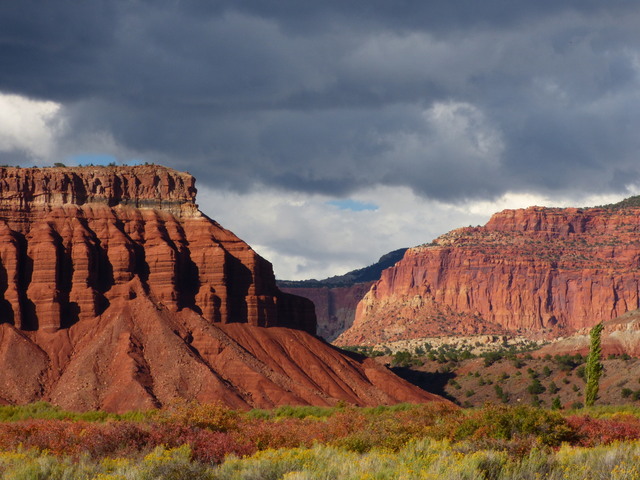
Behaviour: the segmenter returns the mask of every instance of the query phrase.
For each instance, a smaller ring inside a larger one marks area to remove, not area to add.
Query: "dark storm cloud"
[[[106,72],[102,71],[100,58],[113,42],[114,29],[117,19],[115,10],[109,1],[76,2],[71,0],[65,1],[40,2],[33,0],[26,0],[18,2],[0,2],[0,84],[3,91],[18,93],[34,97],[61,101],[81,98],[103,90]]]
[[[201,183],[243,190],[260,183],[287,189],[345,195],[354,190],[379,184],[408,186],[424,196],[446,200],[495,197],[507,190],[611,192],[639,181],[640,75],[640,9],[636,1],[604,2],[593,0],[519,2],[510,0],[322,2],[270,1],[116,1],[70,2],[61,1],[0,3],[0,91],[62,102],[67,128],[59,150],[70,155],[93,134],[106,135],[114,140],[113,153],[166,163],[196,173]]]
[[[539,18],[574,10],[591,14],[611,11],[618,12],[634,6],[634,0],[616,1],[606,4],[598,0],[539,0],[535,2],[504,0],[487,0],[480,2],[473,0],[431,0],[427,2],[419,0],[375,0],[346,2],[339,0],[329,0],[321,2],[290,0],[265,1],[261,0],[227,0],[214,3],[205,0],[188,2],[191,12],[212,14],[231,9],[272,20],[287,30],[304,34],[311,30],[331,30],[333,25],[344,23],[354,29],[364,29],[424,30],[447,33],[454,29],[487,28],[510,28],[520,23],[526,23]]]

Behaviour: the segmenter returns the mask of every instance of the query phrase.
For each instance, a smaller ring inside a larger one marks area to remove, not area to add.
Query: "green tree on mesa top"
[[[585,374],[586,379],[585,396],[585,406],[592,406],[597,398],[599,387],[599,380],[602,373],[603,367],[602,363],[600,362],[601,352],[601,333],[603,329],[603,324],[601,323],[593,327],[590,333],[590,348],[586,363]]]

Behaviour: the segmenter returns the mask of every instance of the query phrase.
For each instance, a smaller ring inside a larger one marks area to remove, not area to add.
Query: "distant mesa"
[[[367,358],[346,355],[315,337],[316,321],[311,301],[278,290],[270,263],[256,254],[246,243],[197,210],[195,180],[191,175],[155,165],[127,167],[0,168],[0,358],[0,403],[16,404],[44,400],[72,410],[102,409],[113,411],[159,407],[178,398],[223,403],[235,408],[268,407],[285,404],[332,405],[339,401],[360,405],[371,405],[439,400],[439,398],[407,383]]]
[[[328,341],[333,341],[353,324],[357,305],[367,292],[375,281],[379,280],[383,270],[392,266],[402,258],[407,249],[402,248],[383,255],[376,263],[367,267],[349,272],[343,275],[331,277],[323,280],[310,280],[298,281],[278,280],[277,285],[283,291],[310,299],[315,305],[317,320],[317,334]]]
[[[496,213],[485,226],[460,228],[437,238],[434,242],[409,249],[398,263],[384,271],[358,304],[353,325],[334,341],[340,345],[371,345],[399,340],[452,335],[497,334],[514,334],[549,339],[572,334],[640,307],[640,197],[633,197],[620,203],[592,208],[555,208],[533,207]]]

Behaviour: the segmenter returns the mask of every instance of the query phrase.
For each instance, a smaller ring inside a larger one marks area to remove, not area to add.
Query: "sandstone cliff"
[[[268,407],[280,404],[332,404],[339,400],[366,405],[404,401],[423,401],[435,397],[407,384],[366,359],[347,357],[315,338],[315,318],[311,301],[278,291],[270,264],[233,234],[202,214],[195,203],[195,181],[191,175],[152,165],[134,167],[0,168],[0,356],[3,362],[0,374],[0,402],[21,403],[45,399],[67,408],[121,410],[160,406],[178,397],[208,401],[221,401],[234,407]]]
[[[5,287],[1,300],[4,319],[22,329],[55,331],[102,313],[110,302],[106,294],[128,295],[129,282],[136,278],[150,296],[171,310],[189,307],[215,323],[244,322],[259,326],[294,325],[314,333],[314,322],[309,303],[298,299],[299,309],[286,304],[292,300],[276,290],[271,266],[234,235],[200,213],[195,202],[195,182],[192,176],[156,166],[129,167],[22,169],[0,168],[0,257]]]
[[[377,342],[438,335],[509,332],[533,336],[538,335],[553,336],[564,335],[618,316],[639,306],[640,260],[640,207],[614,205],[607,208],[565,209],[535,207],[497,212],[485,226],[458,229],[440,237],[431,244],[410,249],[400,263],[384,272],[358,306],[354,325],[337,340],[339,344],[373,344]]]

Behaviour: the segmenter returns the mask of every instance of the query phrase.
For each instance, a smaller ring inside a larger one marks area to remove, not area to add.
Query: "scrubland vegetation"
[[[465,408],[481,407],[488,402],[516,405],[523,404],[556,409],[574,409],[583,407],[587,382],[587,358],[581,354],[541,355],[536,352],[537,345],[533,343],[498,348],[474,354],[469,346],[449,345],[444,344],[436,347],[426,343],[408,351],[384,352],[365,347],[351,348],[359,353],[375,357],[377,361],[391,367],[396,374],[421,387],[445,397]],[[640,404],[640,359],[621,354],[607,356],[601,359],[602,369],[600,382],[603,386],[597,393],[598,405],[611,405]]]
[[[123,415],[67,413],[41,403],[23,407],[0,407],[0,476],[4,479],[262,479],[538,479],[631,479],[640,478],[640,410],[629,406],[623,409],[603,408],[561,412],[527,406],[487,405],[482,408],[464,410],[448,404],[405,405],[373,408],[337,407],[333,408],[287,407],[266,411],[236,412],[217,405],[180,404],[164,410]]]

